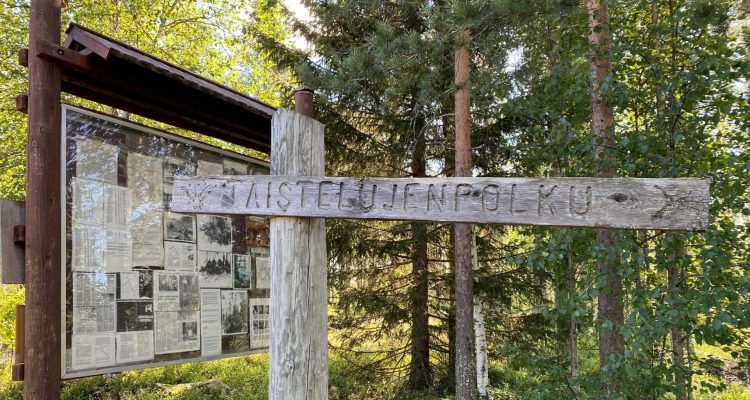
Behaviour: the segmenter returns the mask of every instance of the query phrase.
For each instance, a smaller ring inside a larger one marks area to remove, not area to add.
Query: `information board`
[[[175,213],[169,210],[175,176],[195,176],[268,174],[269,165],[264,162],[174,135],[71,106],[63,106],[62,198],[63,203],[62,316],[62,378],[71,378],[181,363],[208,360],[267,351],[270,331],[269,316],[269,250],[268,223],[266,219],[240,216]]]

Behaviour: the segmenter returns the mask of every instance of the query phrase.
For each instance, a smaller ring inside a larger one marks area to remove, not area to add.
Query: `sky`
[[[312,20],[310,13],[301,2],[301,0],[282,0],[282,5],[286,8],[299,20],[308,22]],[[290,40],[293,45],[297,48],[306,50],[309,49],[309,44],[302,38],[295,34]]]

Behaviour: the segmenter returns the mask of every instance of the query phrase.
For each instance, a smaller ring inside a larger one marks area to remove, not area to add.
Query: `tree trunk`
[[[489,379],[488,372],[488,355],[483,313],[483,306],[479,296],[474,295],[474,329],[475,333],[477,382],[477,391],[480,399],[488,399],[488,394]],[[472,234],[472,268],[475,272],[479,268],[476,239],[476,234]]]
[[[411,305],[411,355],[409,380],[411,389],[416,391],[424,390],[430,386],[432,378],[430,365],[428,299],[429,277],[427,243],[427,224],[415,222],[411,224],[412,236],[411,252],[412,272]],[[425,177],[425,141],[421,131],[423,124],[417,123],[416,141],[414,154],[412,160],[412,177]]]
[[[688,400],[690,397],[690,384],[685,359],[685,351],[687,348],[688,341],[686,336],[682,329],[675,325],[671,330],[670,336],[671,342],[672,367],[674,372],[675,382],[675,395],[678,400]],[[682,276],[681,259],[685,256],[687,252],[684,246],[680,244],[672,250],[668,258],[667,276],[669,292],[676,302],[682,295],[683,278]],[[681,239],[676,235],[669,234],[668,243],[674,244]],[[673,321],[674,324],[680,321]]]
[[[570,375],[573,391],[577,393],[581,390],[578,381],[579,366],[578,357],[578,338],[577,317],[575,311],[574,311],[570,318],[569,333],[569,346],[570,368]],[[572,245],[569,243],[567,251],[567,269],[568,275],[567,286],[569,299],[574,300],[576,296],[576,279],[577,275],[572,256]]]
[[[590,71],[592,114],[592,134],[594,142],[594,155],[596,166],[596,177],[611,177],[615,175],[615,169],[613,151],[615,144],[613,106],[606,100],[605,83],[611,74],[611,57],[609,53],[610,39],[607,7],[605,0],[587,0],[588,17],[590,32],[588,38],[590,49]],[[607,230],[596,230],[596,244],[599,250],[604,253],[597,262],[597,268],[601,281],[598,299],[599,350],[600,366],[604,370],[610,355],[619,356],[624,355],[624,339],[619,330],[624,321],[624,312],[622,302],[622,281],[617,272],[614,258],[609,252],[614,245],[612,233]],[[605,384],[604,391],[606,398],[617,392],[620,384],[612,381]]]
[[[473,283],[471,261],[472,225],[459,223],[454,225],[454,243],[456,276],[455,277],[456,307],[456,400],[474,400],[477,396],[475,344],[473,317]],[[463,33],[464,42],[455,54],[455,69],[454,82],[457,87],[455,95],[456,157],[456,176],[472,176],[470,128],[470,52],[469,48],[470,32],[466,29]]]
[[[448,357],[446,385],[451,393],[455,393],[456,350],[455,337],[456,318],[455,313],[455,253],[452,245],[455,237],[453,229],[449,229],[449,244],[447,253],[450,275],[446,282],[448,295],[449,299],[447,320],[448,340]],[[446,100],[442,106],[443,112],[442,122],[445,145],[447,150],[445,156],[445,176],[455,176],[455,156],[452,150],[455,142],[455,134],[453,122],[449,114],[453,107],[450,101]],[[445,68],[446,74],[452,76],[453,66],[448,64]],[[446,55],[446,59],[451,58]]]

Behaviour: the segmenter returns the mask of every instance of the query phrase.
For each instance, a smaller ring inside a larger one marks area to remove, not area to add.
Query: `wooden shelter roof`
[[[270,151],[271,133],[271,118],[276,109],[272,106],[134,48],[76,24],[71,24],[67,30],[67,36],[62,47],[52,43],[44,43],[39,47],[41,55],[56,59],[62,67],[62,90],[77,96],[172,125],[267,153]]]

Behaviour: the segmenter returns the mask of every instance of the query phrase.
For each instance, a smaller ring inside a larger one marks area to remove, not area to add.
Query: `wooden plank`
[[[16,316],[15,325],[15,339],[14,358],[12,368],[12,381],[24,381],[24,375],[25,345],[25,306],[19,303],[16,307],[15,318]]]
[[[173,211],[251,215],[431,221],[447,222],[495,223],[499,224],[697,231],[705,230],[708,224],[708,210],[711,199],[709,194],[710,180],[697,178],[669,179],[604,178],[476,178],[464,177],[442,178],[373,178],[278,176],[228,176],[224,177],[187,177],[176,179],[172,207]]]
[[[24,67],[28,67],[28,56],[29,58],[28,48],[25,48],[18,51],[18,64]]]
[[[21,202],[0,199],[0,267],[2,271],[2,284],[24,284],[25,269],[24,248],[23,244],[16,243],[15,236],[15,227],[24,224],[24,204]]]
[[[26,196],[26,282],[24,386],[24,400],[56,400],[60,398],[61,355],[61,247],[61,128],[60,67],[55,63],[38,55],[43,49],[37,47],[42,43],[59,43],[61,34],[60,20],[61,5],[59,0],[33,0],[30,5],[29,64],[28,72],[29,88],[28,130],[27,142],[28,156]]]
[[[271,275],[271,321],[269,399],[274,400],[300,399],[315,400],[328,400],[327,287],[327,262],[325,234],[325,223],[324,219],[281,217],[271,219],[270,229],[271,243],[270,249]],[[278,175],[324,175],[324,164],[323,125],[309,117],[281,108],[272,119],[271,173]]]
[[[72,24],[68,31],[74,36],[74,40],[90,49],[105,59],[120,58],[134,64],[140,65],[163,76],[168,76],[175,80],[184,82],[184,84],[195,88],[211,97],[219,97],[230,103],[249,111],[266,119],[274,113],[275,109],[271,106],[259,100],[251,98],[228,87],[209,80],[181,67],[172,64],[113,39],[76,24]]]
[[[15,98],[15,107],[16,111],[24,113],[28,113],[28,95],[24,93],[20,94],[18,94]]]

